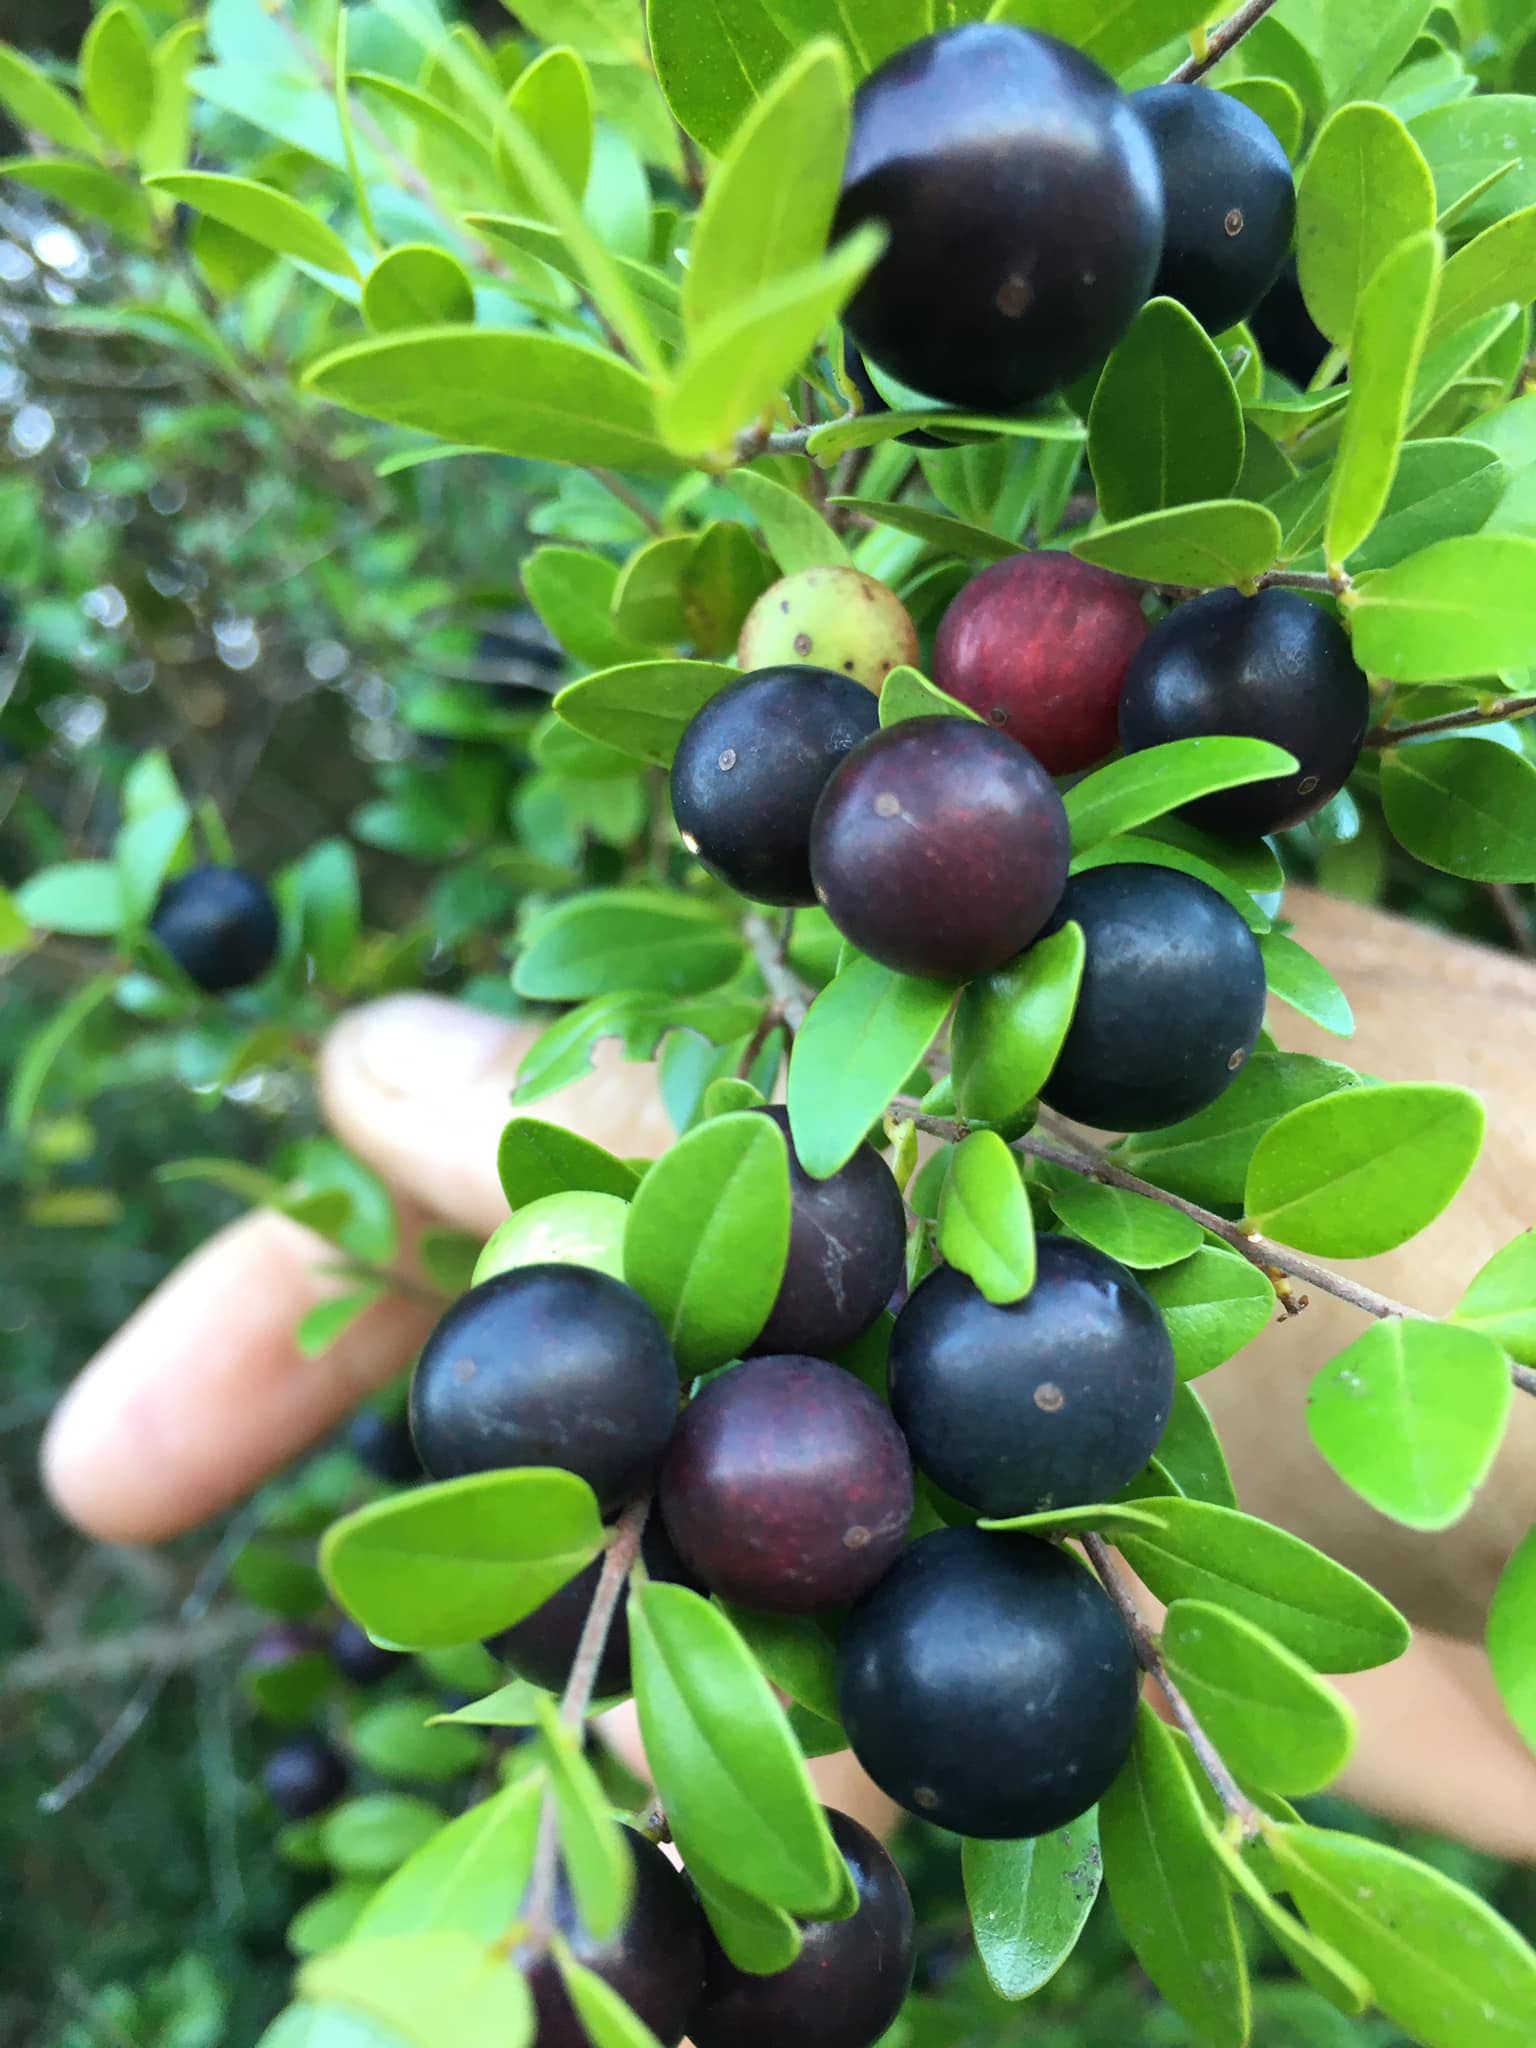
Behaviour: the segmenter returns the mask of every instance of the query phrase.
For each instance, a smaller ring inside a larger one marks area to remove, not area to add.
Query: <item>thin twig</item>
[[[1515,885],[1507,883],[1494,883],[1487,885],[1488,893],[1506,926],[1515,949],[1525,957],[1536,957],[1536,931],[1529,912]]]
[[[607,468],[589,464],[588,473],[632,512],[652,534],[659,535],[663,532],[662,521],[641,495],[618,475]]]
[[[1171,73],[1166,82],[1172,84],[1188,84],[1199,80],[1241,41],[1275,4],[1275,0],[1246,0],[1246,4],[1210,34],[1201,53],[1188,58]]]
[[[197,1625],[156,1624],[103,1636],[92,1640],[40,1647],[18,1654],[5,1669],[0,1697],[45,1690],[74,1688],[84,1684],[128,1676],[149,1667],[162,1675],[245,1646],[271,1624],[268,1617],[240,1608],[212,1615]]]
[[[787,962],[781,950],[779,937],[762,916],[754,912],[745,919],[742,928],[781,1021],[794,1033],[802,1027],[814,993]]]
[[[1365,744],[1385,748],[1422,736],[1473,728],[1527,715],[1536,710],[1536,694],[1506,698],[1480,709],[1450,712],[1396,727],[1375,726],[1368,734]]]
[[[1238,1823],[1245,1839],[1254,1839],[1262,1829],[1262,1816],[1251,1800],[1244,1794],[1166,1668],[1158,1639],[1141,1613],[1102,1536],[1088,1532],[1079,1538],[1098,1576],[1124,1620],[1141,1667],[1154,1679],[1229,1817]]]

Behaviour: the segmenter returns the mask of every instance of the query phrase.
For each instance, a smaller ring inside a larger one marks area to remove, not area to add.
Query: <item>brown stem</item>
[[[1526,957],[1536,956],[1536,931],[1529,912],[1516,887],[1508,883],[1494,883],[1487,885],[1488,893],[1506,926],[1515,949]]]
[[[1170,74],[1166,82],[1172,84],[1189,84],[1200,79],[1250,32],[1274,4],[1276,0],[1248,0],[1209,36],[1202,54],[1187,59]]]
[[[591,465],[587,470],[606,490],[635,514],[652,534],[660,535],[663,530],[661,519],[639,493],[622,478],[607,468]],[[623,353],[622,347],[614,338],[619,352]]]
[[[759,913],[753,912],[744,920],[742,928],[781,1021],[794,1033],[802,1027],[814,993],[789,964],[781,949],[779,937]]]
[[[1368,733],[1366,744],[1382,748],[1396,745],[1421,736],[1472,728],[1524,716],[1536,710],[1536,694],[1502,699],[1480,709],[1450,712],[1396,727],[1377,726]]]
[[[1262,1815],[1241,1789],[1167,1670],[1157,1637],[1143,1617],[1102,1536],[1088,1532],[1079,1539],[1098,1576],[1124,1620],[1142,1668],[1154,1679],[1229,1817],[1237,1821],[1246,1840],[1256,1838],[1263,1826]]]

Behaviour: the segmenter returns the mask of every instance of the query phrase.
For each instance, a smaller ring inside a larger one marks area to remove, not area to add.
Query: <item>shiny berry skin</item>
[[[818,805],[811,839],[811,864],[819,898],[838,930],[863,952],[898,973],[961,982],[1002,965],[1037,937],[1061,898],[1069,856],[1069,828],[1061,800],[1044,769],[1015,741],[973,720],[935,716],[892,725],[855,749],[834,773]]]
[[[1247,320],[1248,327],[1258,343],[1266,364],[1303,388],[1308,386],[1329,353],[1330,344],[1314,322],[1302,296],[1296,262],[1293,257],[1282,269],[1276,282]]]
[[[655,2034],[663,2048],[677,2048],[704,1981],[705,1923],[688,1882],[659,1849],[633,1830],[624,1830],[634,1861],[634,1891],[621,1928],[603,1940],[594,1939],[581,1923],[563,1866],[557,1872],[553,1920],[576,1960],[604,1980]],[[545,1953],[526,1967],[538,2021],[533,2048],[590,2048],[589,2038],[569,2001],[553,1958]],[[465,2044],[465,2048],[494,2048],[490,2042]]]
[[[1126,862],[1083,871],[1069,883],[1056,922],[1078,921],[1086,939],[1084,972],[1073,1023],[1040,1097],[1063,1116],[1104,1130],[1145,1132],[1179,1122],[1218,1099],[1246,1062],[1262,1024],[1266,995],[1264,964],[1256,941],[1240,914],[1208,884],[1176,869]]]
[[[838,1705],[854,1753],[877,1784],[908,1811],[961,1834],[989,1840],[1032,1837],[1063,1826],[1093,1806],[1119,1772],[1132,1744],[1138,1689],[1136,1656],[1124,1623],[1101,1586],[1072,1555],[1034,1537],[951,1527],[919,1537],[876,1588],[855,1606],[843,1630],[838,1659]]]
[[[411,1437],[406,1415],[386,1416],[373,1409],[363,1409],[354,1416],[347,1427],[346,1445],[366,1471],[383,1482],[399,1485],[417,1481],[423,1476]]]
[[[814,808],[832,772],[855,744],[878,730],[878,699],[869,689],[847,676],[822,668],[790,666],[763,670],[723,690],[704,705],[685,730],[672,765],[670,784],[673,813],[685,843],[712,873],[749,900],[780,905],[811,905],[815,899],[809,864],[809,841]]]
[[[506,1663],[514,1674],[555,1693],[564,1690],[603,1566],[600,1556],[529,1616],[485,1641],[487,1648]],[[593,1696],[602,1700],[629,1690],[631,1679],[627,1584],[621,1591],[598,1670]],[[648,1578],[701,1590],[701,1584],[679,1559],[658,1513],[651,1513],[642,1538],[642,1553]]]
[[[888,224],[891,240],[845,312],[846,328],[861,351],[903,383],[936,400],[985,411],[1014,412],[1069,383],[1099,362],[1122,336],[1151,288],[1162,248],[1163,199],[1154,150],[1132,106],[1098,65],[1062,41],[1013,26],[975,22],[916,41],[881,64],[858,88],[835,232],[842,236],[870,219]]]
[[[793,1146],[786,1110],[769,1106],[758,1113],[768,1115],[783,1132],[788,1146],[791,1196],[790,1246],[784,1277],[768,1319],[750,1349],[760,1355],[790,1353],[830,1358],[864,1333],[886,1307],[902,1278],[907,1225],[901,1195],[888,1166],[869,1143],[861,1144],[847,1165],[826,1179],[814,1179],[802,1168]]]
[[[1357,762],[1370,718],[1368,679],[1354,661],[1349,639],[1332,615],[1297,592],[1271,588],[1251,597],[1223,588],[1179,604],[1153,631],[1129,669],[1120,709],[1120,735],[1128,752],[1179,739],[1236,734],[1263,739],[1287,749],[1299,762],[1295,772],[1203,797],[1183,808],[1192,821],[1223,835],[1260,836],[1298,823],[1318,810],[1343,786]]]
[[[170,880],[163,888],[150,921],[151,932],[195,985],[207,993],[221,993],[257,982],[275,960],[279,942],[279,922],[272,896],[261,882],[239,869],[205,864]]]
[[[1040,551],[1017,555],[986,568],[961,590],[944,614],[935,640],[933,676],[943,689],[1027,748],[1052,776],[1075,772],[1105,759],[1116,748],[1118,705],[1126,670],[1148,631],[1137,585],[1062,552]]]
[[[1130,97],[1152,140],[1163,178],[1166,220],[1163,256],[1154,285],[1155,294],[1175,298],[1212,334],[1220,334],[1252,313],[1278,277],[1291,250],[1297,206],[1291,165],[1276,135],[1258,115],[1230,94],[1201,85],[1166,84],[1142,89]]]
[[[262,1782],[271,1800],[289,1820],[310,1819],[335,1803],[346,1792],[350,1775],[346,1761],[330,1743],[317,1734],[299,1734],[270,1753],[262,1769]]]
[[[839,1367],[809,1357],[773,1357],[748,1361],[707,1384],[685,1411],[663,1463],[657,1498],[678,1555],[716,1595],[739,1605],[768,1612],[807,1613],[849,1602],[875,1582],[901,1551],[912,1510],[913,1480],[907,1447],[887,1408],[861,1381]]]
[[[590,1268],[550,1263],[520,1267],[474,1286],[446,1312],[424,1346],[412,1380],[410,1410],[413,1439],[424,1469],[437,1480],[504,1467],[555,1466],[574,1472],[591,1484],[603,1513],[615,1512],[652,1480],[678,1411],[677,1365],[662,1327],[650,1307],[625,1284]]]
[[[345,1617],[334,1630],[329,1643],[330,1656],[338,1671],[355,1686],[368,1687],[378,1684],[406,1665],[409,1660],[405,1655],[375,1643],[361,1626]]]
[[[787,1969],[768,1976],[747,1973],[731,1963],[708,1930],[704,1995],[688,2024],[693,2048],[871,2048],[896,2020],[912,1976],[915,1922],[912,1903],[903,1877],[885,1848],[869,1831],[848,1816],[828,1808],[827,1817],[834,1838],[853,1875],[860,1904],[846,1921],[806,1923],[800,1955]]]
[[[889,1352],[890,1404],[919,1468],[947,1493],[986,1516],[1005,1517],[1110,1500],[1146,1465],[1166,1427],[1175,1386],[1175,1355],[1158,1306],[1127,1270],[1091,1246],[1067,1237],[1046,1234],[1038,1239],[1036,1283],[1027,1297],[1005,1306],[989,1302],[965,1274],[940,1266],[918,1285],[897,1318]]]

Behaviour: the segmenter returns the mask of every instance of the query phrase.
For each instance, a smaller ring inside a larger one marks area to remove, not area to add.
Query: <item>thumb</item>
[[[324,1112],[339,1138],[403,1194],[451,1224],[486,1234],[508,1213],[497,1172],[497,1151],[520,1061],[542,1028],[437,997],[402,993],[350,1012],[333,1031],[321,1056],[320,1085]],[[658,1155],[672,1139],[653,1065],[623,1060],[616,1043],[598,1046],[592,1071],[532,1112],[589,1138],[620,1155]]]

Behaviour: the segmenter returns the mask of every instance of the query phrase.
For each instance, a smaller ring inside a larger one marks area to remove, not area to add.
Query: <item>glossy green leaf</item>
[[[518,19],[544,44],[569,43],[583,56],[593,61],[631,65],[645,62],[644,20],[626,0],[530,0],[518,9]]]
[[[962,1118],[1004,1123],[1024,1111],[1050,1075],[1069,1027],[1082,977],[1085,949],[1081,927],[1070,922],[994,972],[974,979],[963,991],[955,1014],[951,1042],[956,1103]]]
[[[1301,100],[1294,87],[1281,78],[1255,75],[1222,82],[1220,89],[1246,106],[1263,120],[1293,163],[1298,160],[1306,117]]]
[[[1122,522],[1169,507],[1224,498],[1236,483],[1244,455],[1244,421],[1232,379],[1217,348],[1191,314],[1173,298],[1153,298],[1142,308],[1131,328],[1111,354],[1098,380],[1089,417],[1088,456],[1098,494],[1099,510],[1107,522]]]
[[[340,1948],[310,1959],[300,1970],[298,1988],[303,1996],[356,2010],[384,2024],[416,2048],[461,2048],[465,2041],[497,2042],[499,2048],[528,2048],[534,2033],[534,2009],[526,1978],[508,1966],[501,1946],[447,1933],[397,1934],[385,1941],[355,1938]]]
[[[517,77],[507,97],[507,107],[547,159],[548,164],[573,197],[579,199],[587,186],[593,150],[593,113],[591,80],[584,62],[572,48],[559,46],[544,50]],[[539,217],[544,209],[522,175],[515,154],[508,148],[509,130],[498,129],[495,154],[497,169],[509,196],[511,212]]]
[[[398,1494],[359,1509],[331,1526],[321,1544],[321,1569],[336,1602],[379,1639],[406,1648],[430,1648],[468,1642],[510,1625],[533,1611],[601,1552],[604,1534],[590,1486],[570,1473],[545,1467],[479,1473]]]
[[[1502,1248],[1480,1269],[1458,1304],[1453,1317],[1455,1323],[1487,1334],[1521,1364],[1536,1364],[1536,1231],[1526,1231]]]
[[[539,1001],[571,1001],[628,990],[676,996],[702,992],[727,980],[743,961],[742,941],[706,906],[660,890],[595,890],[558,903],[528,926],[514,967],[513,985],[520,994]]]
[[[667,470],[678,466],[657,432],[653,391],[641,374],[617,358],[581,344],[524,330],[444,327],[353,343],[323,358],[307,372],[306,382],[318,395],[358,413],[463,445],[554,462],[607,465],[638,471]]]
[[[629,1608],[636,1699],[645,1751],[683,1859],[728,1870],[733,1884],[764,1904],[808,1918],[832,1910],[842,1893],[847,1874],[782,1711],[749,1651],[727,1618],[698,1595],[679,1585],[650,1581],[633,1588]]]
[[[1489,1470],[1501,1444],[1514,1393],[1503,1351],[1490,1337],[1466,1327],[1393,1317],[1376,1323],[1325,1366],[1312,1381],[1307,1404],[1307,1427],[1320,1453],[1346,1483],[1383,1514],[1413,1529],[1438,1530],[1460,1519]]]
[[[441,1809],[420,1798],[398,1793],[375,1793],[347,1800],[327,1813],[320,1821],[320,1843],[324,1860],[346,1875],[380,1876],[396,1868],[442,1829],[445,1817]]]
[[[1518,169],[1494,186],[1460,218],[1459,227],[1464,233],[1481,229],[1513,210],[1536,202],[1536,101],[1522,93],[1481,93],[1474,97],[1428,109],[1413,117],[1409,125],[1433,172],[1439,206],[1444,210],[1461,204],[1499,167],[1514,158]]]
[[[22,132],[32,131],[67,150],[77,151],[88,157],[99,157],[100,147],[74,100],[18,49],[0,43],[0,105],[9,110]]]
[[[1324,546],[1330,564],[1343,564],[1372,532],[1389,495],[1406,426],[1414,381],[1429,329],[1443,245],[1432,228],[1396,244],[1362,286],[1355,314],[1350,347],[1350,393],[1328,502]]]
[[[1159,1476],[1185,1497],[1234,1508],[1239,1504],[1221,1444],[1205,1405],[1191,1387],[1182,1381],[1176,1387],[1167,1423],[1157,1447],[1155,1462]]]
[[[997,1133],[977,1130],[964,1139],[954,1151],[939,1203],[938,1246],[946,1262],[968,1276],[987,1300],[1004,1305],[1022,1299],[1034,1285],[1036,1260],[1033,1212],[1013,1154]]]
[[[364,282],[361,302],[364,319],[375,332],[387,332],[445,323],[472,323],[475,316],[474,285],[455,256],[432,244],[416,243],[397,246],[381,257]]]
[[[1121,1263],[1137,1270],[1170,1266],[1188,1259],[1203,1242],[1202,1226],[1182,1213],[1152,1198],[1063,1173],[1051,1181],[1050,1204],[1065,1228]]]
[[[1269,994],[1282,1000],[1322,1028],[1340,1037],[1351,1037],[1355,1027],[1349,1000],[1326,967],[1286,933],[1270,932],[1260,942]]]
[[[1198,0],[1120,0],[1084,11],[1079,0],[998,0],[987,16],[1049,33],[1077,45],[1111,73],[1119,73],[1160,49],[1165,43],[1199,26],[1207,12]]]
[[[663,437],[678,453],[694,456],[730,448],[734,435],[766,410],[876,260],[885,243],[884,229],[868,223],[819,261],[771,281],[701,326],[659,405],[658,418]]]
[[[687,1378],[734,1358],[764,1326],[782,1280],[789,1246],[790,1194],[787,1145],[772,1119],[749,1110],[720,1116],[691,1130],[646,1173],[631,1203],[624,1241],[625,1278],[659,1314]]]
[[[1352,611],[1355,658],[1371,673],[1406,682],[1450,681],[1536,665],[1536,539],[1519,534],[1487,533],[1444,540],[1384,571],[1370,575],[1357,586]]]
[[[687,725],[708,700],[737,678],[737,672],[720,664],[685,660],[665,660],[622,664],[583,679],[558,693],[554,709],[564,721],[586,735],[657,766],[669,766]]]
[[[1471,1170],[1481,1144],[1485,1118],[1480,1098],[1460,1088],[1426,1084],[1396,1084],[1342,1091],[1292,1110],[1261,1137],[1249,1166],[1244,1200],[1251,1228],[1299,1249],[1332,1258],[1368,1258],[1407,1242],[1447,1207]]]
[[[945,552],[971,560],[991,561],[1005,559],[1021,552],[1020,544],[1014,539],[921,506],[870,498],[834,496],[828,500],[830,506],[849,508],[882,525],[892,527]]]
[[[948,1012],[956,993],[950,984],[902,976],[867,959],[855,956],[815,999],[792,1047],[786,1095],[795,1152],[805,1171],[818,1179],[832,1175],[847,1164],[870,1128],[923,1057]]]
[[[1269,1281],[1250,1261],[1206,1244],[1180,1264],[1144,1275],[1142,1283],[1160,1308],[1172,1339],[1180,1380],[1193,1380],[1234,1356],[1263,1331],[1275,1309],[1275,1294]]]
[[[1499,1579],[1489,1608],[1486,1640],[1491,1669],[1507,1712],[1529,1747],[1536,1750],[1536,1529],[1526,1535],[1509,1559]]]
[[[115,933],[124,920],[125,911],[122,878],[112,861],[72,861],[35,871],[15,892],[15,903],[22,916],[36,929],[82,936],[107,936]]]
[[[469,211],[463,217],[467,225],[482,231],[489,239],[527,252],[579,286],[587,286],[588,270],[556,229],[543,222],[497,212]],[[608,259],[656,337],[670,346],[682,344],[682,324],[679,290],[674,281],[653,266],[611,251]]]
[[[370,1879],[352,1878],[341,1880],[310,1899],[290,1921],[285,1932],[286,1945],[301,1959],[337,1947],[352,1935],[360,1917],[377,1888]]]
[[[840,45],[823,37],[800,50],[746,117],[712,175],[693,235],[683,293],[684,312],[690,335],[704,329],[712,318],[732,311],[761,288],[815,263],[825,248],[832,225],[847,144],[849,88],[847,68]]]
[[[1327,339],[1342,347],[1350,346],[1367,284],[1398,245],[1433,228],[1437,212],[1433,179],[1413,137],[1398,116],[1384,106],[1363,102],[1342,107],[1328,119],[1314,144],[1298,188],[1296,248],[1301,284],[1308,310]]]
[[[1536,297],[1536,206],[1529,206],[1496,222],[1458,250],[1447,260],[1434,313],[1431,337],[1438,340],[1495,308],[1510,303],[1526,306]]]
[[[1247,1970],[1224,1874],[1206,1835],[1203,1812],[1170,1733],[1144,1701],[1139,1704],[1135,1744],[1129,1761],[1099,1804],[1099,1821],[1105,1880],[1119,1925],[1143,1969],[1165,1998],[1211,2048],[1243,2048],[1251,2022],[1251,2002]]]
[[[554,1799],[562,1864],[582,1926],[598,1941],[609,1940],[624,1920],[634,1889],[634,1860],[628,1837],[611,1815],[609,1802],[594,1768],[583,1752],[583,1730],[564,1726],[554,1700],[540,1692],[535,1701],[542,1750]]]
[[[121,150],[132,151],[152,121],[155,107],[156,83],[153,47],[136,10],[118,0],[96,16],[81,42],[79,62],[85,106],[96,125]]]
[[[1351,553],[1351,571],[1358,576],[1372,569],[1390,567],[1442,539],[1475,532],[1484,525],[1505,491],[1509,475],[1493,448],[1471,438],[1412,440],[1401,448],[1398,468],[1384,509],[1369,538]]]
[[[1383,2012],[1426,2048],[1525,2048],[1536,2008],[1536,1952],[1488,1904],[1435,1869],[1392,1847],[1359,1836],[1285,1825],[1267,1837],[1287,1887],[1309,1925],[1369,1977]]]
[[[537,547],[520,566],[525,595],[553,636],[573,659],[599,670],[631,660],[643,650],[617,630],[611,616],[619,573],[611,561],[589,549],[555,544]]]
[[[1106,839],[1159,817],[1200,796],[1294,771],[1298,765],[1292,755],[1266,741],[1246,737],[1220,736],[1174,741],[1130,754],[1090,773],[1066,793],[1064,800],[1071,825],[1073,852],[1081,852]]]
[[[450,1782],[472,1770],[483,1754],[483,1742],[471,1729],[429,1725],[437,1704],[432,1698],[410,1697],[389,1700],[371,1707],[357,1717],[350,1728],[350,1740],[356,1756],[367,1767],[385,1777]]]
[[[1249,1162],[1262,1134],[1290,1109],[1358,1084],[1349,1068],[1310,1055],[1256,1052],[1215,1104],[1180,1123],[1154,1132],[1131,1134],[1117,1150],[1116,1159],[1140,1176],[1206,1207],[1235,1208],[1242,1203]]]
[[[498,1176],[509,1207],[516,1211],[547,1196],[571,1190],[588,1190],[629,1200],[640,1181],[631,1167],[582,1134],[535,1117],[521,1115],[511,1118],[502,1132],[497,1155]]]
[[[1523,755],[1481,739],[1453,738],[1400,745],[1384,755],[1381,778],[1382,804],[1389,828],[1403,846],[1429,866],[1475,881],[1517,883],[1536,881],[1536,767]]]
[[[723,151],[756,99],[765,92],[793,54],[794,44],[761,0],[648,0],[647,21],[656,73],[674,118],[699,144],[716,155]],[[721,63],[720,52],[729,51],[732,62]]]
[[[119,831],[112,852],[121,887],[122,909],[125,924],[135,928],[143,925],[151,915],[164,884],[185,845],[192,820],[186,805],[178,803],[126,822]]]
[[[1158,1517],[1158,1534],[1126,1533],[1118,1540],[1127,1562],[1159,1599],[1169,1603],[1181,1598],[1203,1599],[1234,1612],[1265,1630],[1315,1669],[1348,1672],[1387,1663],[1402,1653],[1409,1639],[1408,1627],[1396,1610],[1363,1580],[1294,1535],[1225,1507],[1185,1498],[1162,1497],[1137,1503]]]
[[[666,534],[647,542],[632,555],[619,574],[612,596],[611,615],[615,630],[630,641],[652,646],[675,646],[685,638],[688,629],[683,599],[683,576],[699,542],[696,534]]]
[[[1332,1782],[1352,1751],[1357,1723],[1349,1704],[1276,1639],[1241,1616],[1207,1601],[1178,1599],[1169,1607],[1162,1634],[1162,1651],[1168,1670],[1225,1762],[1240,1779],[1264,1789],[1294,1795],[1317,1792]]]
[[[979,714],[970,707],[953,698],[914,668],[901,665],[890,670],[881,686],[879,696],[879,719],[882,727],[921,717],[959,717],[979,721]]]
[[[977,1526],[1011,1533],[1057,1534],[1093,1531],[1114,1539],[1124,1532],[1158,1528],[1155,1515],[1138,1502],[1118,1502],[1103,1504],[1091,1504],[1034,1511],[1022,1515],[980,1518]]]
[[[194,209],[273,252],[310,263],[322,270],[353,278],[360,276],[343,240],[310,208],[272,187],[245,178],[210,172],[156,173],[144,180],[146,186]]]
[[[1280,528],[1269,508],[1238,499],[1220,499],[1171,507],[1096,529],[1072,543],[1072,552],[1082,559],[1137,579],[1204,589],[1245,582],[1271,568],[1279,554]]]
[[[689,1875],[693,1879],[710,1926],[726,1955],[740,1968],[763,1976],[788,1968],[802,1950],[802,1936],[796,1921],[779,1908],[767,1905],[738,1888],[719,1872],[692,1857],[689,1862]],[[791,1709],[791,1725],[799,1710]]]
[[[700,534],[683,574],[681,594],[687,637],[696,651],[708,657],[734,653],[744,621],[754,604],[775,578],[772,565],[744,526],[734,521],[714,521]]]
[[[819,566],[848,566],[851,562],[845,545],[820,513],[802,497],[773,478],[747,467],[733,473],[727,482],[730,493],[744,505],[757,524],[782,573],[788,574]]]
[[[962,1846],[965,1895],[977,1949],[994,1992],[1008,2000],[1024,2000],[1048,1982],[1071,1954],[1099,1892],[1102,1870],[1095,1811],[1091,1810],[1072,1823],[1045,1836],[1017,1841],[966,1840]]]

